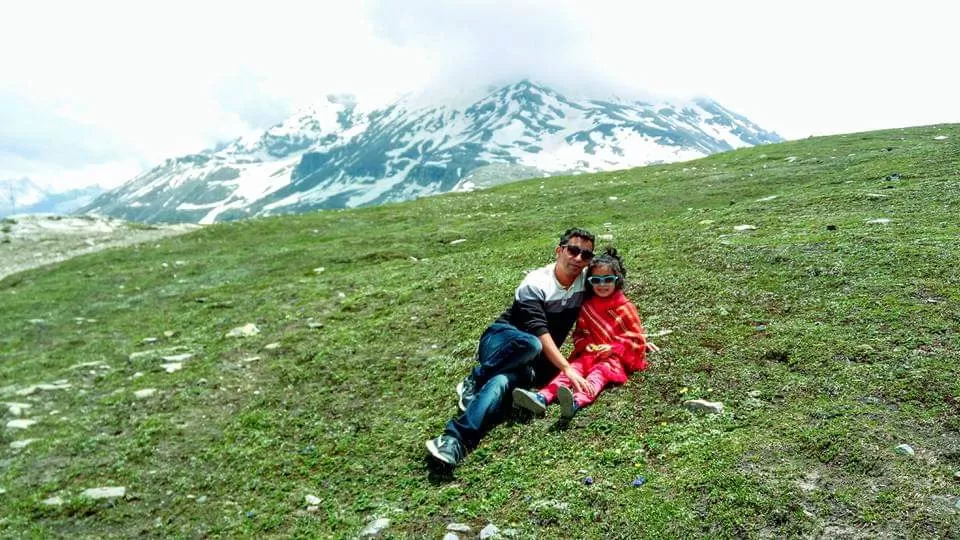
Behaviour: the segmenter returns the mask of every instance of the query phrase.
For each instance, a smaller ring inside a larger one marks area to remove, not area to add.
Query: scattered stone
[[[714,220],[704,219],[697,223],[700,225],[709,225],[714,223],[715,222]]]
[[[321,503],[321,499],[315,495],[309,494],[305,496],[305,500],[306,504],[311,506],[315,505],[319,505]]]
[[[490,523],[480,531],[479,539],[486,540],[498,537],[500,536],[500,529],[495,525]]]
[[[43,319],[30,319],[29,318],[28,323],[36,325],[41,325],[45,324],[45,320]]]
[[[141,341],[142,344],[151,344],[155,343],[159,341],[159,339],[155,337],[146,337],[148,338],[143,338]]]
[[[790,156],[786,158],[785,157],[785,161],[792,163],[798,159],[796,156]]]
[[[759,398],[762,394],[763,393],[759,390],[753,390],[747,393],[747,395],[752,398]]]
[[[597,236],[597,240],[600,241],[612,242],[614,239],[614,235],[612,234],[601,234]]]
[[[645,484],[646,480],[643,476],[638,476],[633,480],[632,485],[634,487],[640,487],[644,484]]]
[[[255,362],[261,360],[261,356],[252,356],[254,357],[249,357],[241,360],[242,363],[250,363]]]
[[[33,425],[37,423],[35,420],[25,419],[16,419],[7,422],[6,427],[9,429],[26,429]]]
[[[954,479],[956,480],[960,480],[960,471],[956,471],[954,474]]]
[[[143,372],[135,372],[131,377],[132,379],[136,379],[141,377],[145,375],[144,374]]]
[[[321,322],[312,321],[314,322],[308,322],[308,328],[313,329],[319,329],[324,327],[324,324]]]
[[[446,529],[447,531],[468,533],[472,532],[472,528],[468,524],[458,523],[449,523]]]
[[[391,521],[387,518],[378,518],[368,524],[359,534],[360,537],[376,537],[390,525]]]
[[[776,195],[772,195],[770,196],[764,197],[756,200],[755,202],[766,202],[771,201],[778,198],[780,196]]]
[[[877,193],[868,193],[867,192],[866,197],[870,199],[883,199],[888,197],[888,195]]]
[[[135,397],[138,399],[145,399],[150,397],[156,394],[157,389],[153,388],[149,388],[145,389],[142,389],[134,392]]]
[[[235,337],[250,337],[256,335],[260,333],[260,329],[253,323],[249,323],[243,326],[235,328],[226,334],[226,337],[230,338]]]
[[[696,412],[704,412],[710,414],[719,414],[724,412],[724,406],[722,402],[712,402],[701,399],[697,399],[695,400],[690,400],[684,401],[683,406],[689,410]]]
[[[944,135],[934,136],[934,140],[944,140],[948,138],[948,136]]]
[[[325,271],[325,267],[320,267],[312,269],[314,270],[312,271],[317,274],[323,273]]]
[[[101,367],[105,369],[109,369],[109,366],[100,361],[96,361],[92,362],[87,362],[76,364],[70,367],[70,369],[81,369],[91,367]]]
[[[202,496],[201,496],[196,499],[196,503],[200,503],[201,504],[207,502],[208,498],[208,497],[204,495]]]
[[[175,331],[167,330],[169,331],[164,331],[164,336],[167,338],[171,338],[175,336],[176,336],[177,332]]]
[[[181,363],[192,358],[194,353],[185,353],[183,354],[166,356],[162,356],[160,359],[166,362]]]
[[[738,232],[757,230],[757,227],[753,225],[746,224],[742,224],[734,227],[734,230]]]
[[[126,491],[126,487],[100,487],[96,488],[85,489],[81,494],[82,496],[97,500],[98,499],[109,499],[113,498],[124,497]]]
[[[2,495],[6,493],[6,490],[2,488],[0,488],[0,495]]]
[[[16,392],[16,395],[21,396],[27,396],[32,395],[42,390],[57,390],[70,388],[72,385],[65,380],[61,380],[53,383],[43,383],[27,387]]]
[[[338,292],[337,296],[342,299],[347,297],[345,293],[341,291],[342,292]]]
[[[442,540],[460,540],[460,537],[456,534],[452,532],[447,532],[442,538]]]
[[[168,373],[172,373],[178,371],[182,368],[182,363],[165,363],[160,366]]]
[[[450,242],[449,241],[449,245],[456,245],[462,243],[466,241],[466,239],[462,238],[454,240]]]
[[[891,219],[887,218],[877,218],[875,219],[867,220],[868,225],[869,224],[887,224],[891,222]]]
[[[648,335],[648,337],[660,337],[668,335],[673,333],[673,330],[669,329],[664,329],[652,334]]]
[[[54,496],[46,499],[41,502],[43,504],[49,506],[60,506],[64,504],[64,502],[62,498],[58,496]]]
[[[10,402],[4,403],[8,408],[9,413],[14,416],[22,416],[23,412],[27,409],[31,408],[31,404],[24,403]]]
[[[915,451],[910,445],[906,444],[900,444],[895,448],[895,452],[902,455],[908,455],[912,456],[915,455]]]
[[[896,181],[901,179],[902,175],[898,172],[894,172],[884,178],[884,180],[889,181]]]
[[[29,445],[37,439],[22,439],[24,440],[19,440],[11,442],[9,446],[12,449],[20,449],[24,448]]]
[[[587,476],[583,479],[583,483],[588,486],[592,485],[594,482],[593,478],[591,476]]]
[[[271,343],[264,346],[265,351],[266,350],[276,350],[280,348],[282,344],[278,343]]]

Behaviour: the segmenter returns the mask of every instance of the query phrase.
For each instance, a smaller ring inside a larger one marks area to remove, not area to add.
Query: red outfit
[[[609,297],[592,296],[582,306],[573,335],[574,350],[569,359],[571,367],[588,381],[588,391],[574,393],[575,404],[582,406],[592,403],[608,384],[623,384],[631,372],[646,369],[646,337],[637,309],[619,289]],[[559,386],[572,387],[568,377],[561,373],[539,392],[549,403],[553,401]],[[610,350],[598,351],[588,350],[598,345],[610,345]]]

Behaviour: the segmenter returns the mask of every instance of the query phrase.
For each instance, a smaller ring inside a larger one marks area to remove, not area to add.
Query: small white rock
[[[144,376],[144,373],[142,372],[135,372],[132,376],[131,378],[134,379],[140,378],[140,377]]]
[[[704,219],[697,223],[700,225],[709,225],[714,223],[716,221],[708,219]]]
[[[64,502],[62,498],[58,496],[54,496],[46,499],[41,502],[41,504],[52,506],[61,506]]]
[[[734,227],[734,230],[738,232],[757,230],[757,227],[753,225],[746,224],[742,224]]]
[[[468,524],[460,523],[449,523],[446,529],[447,531],[468,533],[472,532],[472,528]]]
[[[142,344],[151,344],[155,343],[159,341],[159,338],[153,337],[146,337],[148,338],[143,338],[141,341]]]
[[[784,159],[787,161],[792,163],[798,159],[796,156],[790,156]]]
[[[889,224],[892,220],[888,218],[877,218],[875,219],[867,220],[868,225],[869,224]]]
[[[449,245],[456,245],[461,243],[466,242],[466,239],[462,238],[454,240],[450,242],[449,241]]]
[[[481,530],[479,537],[481,540],[485,540],[498,537],[500,536],[500,531],[498,527],[494,524],[490,523]]]
[[[123,497],[126,491],[125,487],[100,487],[96,488],[85,489],[80,495],[94,499],[102,499]]]
[[[226,337],[248,337],[256,335],[260,333],[260,329],[253,323],[249,323],[243,326],[235,328],[226,334]]]
[[[185,353],[183,354],[167,356],[162,356],[161,359],[167,362],[183,362],[192,358],[194,353]]]
[[[134,392],[135,397],[138,399],[144,399],[152,396],[157,393],[157,389],[153,388],[149,388],[145,389],[142,389]]]
[[[442,538],[442,540],[460,540],[460,537],[456,534],[452,532],[447,532]]]
[[[616,196],[611,196],[607,198],[611,201],[617,201],[618,199],[618,197]]]
[[[168,373],[172,373],[178,371],[182,368],[182,363],[165,363],[160,366]]]
[[[899,454],[912,456],[915,455],[915,451],[910,445],[906,444],[900,444],[895,448],[895,452]]]
[[[615,239],[613,234],[601,234],[596,237],[600,241],[604,241],[611,242]]]
[[[243,363],[250,363],[255,362],[261,360],[261,356],[255,356],[251,357],[245,358],[240,361]]]
[[[770,196],[764,197],[756,200],[755,202],[766,202],[771,201],[778,198],[780,196],[776,195],[772,195]]]
[[[321,499],[315,495],[309,494],[305,496],[305,502],[306,504],[311,506],[315,505],[319,505],[321,503]]]
[[[325,271],[325,267],[317,267],[319,268],[314,268],[313,272],[317,274],[323,273]]]
[[[171,338],[175,336],[177,332],[169,330],[168,331],[164,331],[164,336],[167,338]]]
[[[27,321],[31,324],[38,325],[46,324],[44,319],[31,319]]]
[[[368,524],[359,534],[360,537],[373,537],[377,536],[390,525],[391,521],[387,518],[378,518]]]
[[[948,138],[949,137],[944,135],[934,136],[934,140],[944,140]]]
[[[694,400],[690,400],[684,401],[683,406],[689,410],[696,412],[698,411],[713,414],[721,414],[724,410],[724,406],[722,402],[712,402],[701,399]]]
[[[5,426],[10,429],[25,429],[37,423],[35,420],[25,419],[17,419],[9,421]]]
[[[206,502],[208,499],[208,497],[204,495],[203,496],[197,497],[196,502],[201,504]]]
[[[280,348],[282,344],[278,343],[271,343],[264,346],[265,351],[266,350],[276,350]]]
[[[20,449],[24,448],[29,445],[37,439],[25,439],[23,440],[12,441],[9,445],[11,449]]]

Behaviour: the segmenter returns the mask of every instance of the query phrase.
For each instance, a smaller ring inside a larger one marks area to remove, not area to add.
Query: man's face
[[[590,256],[584,254],[584,250],[592,254],[594,243],[581,237],[572,237],[565,245],[556,247],[557,265],[560,271],[569,276],[576,276],[589,264]],[[575,255],[570,252],[577,252]]]

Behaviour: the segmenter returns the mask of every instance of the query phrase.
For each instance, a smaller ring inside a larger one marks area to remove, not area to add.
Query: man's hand
[[[572,366],[568,366],[563,372],[569,380],[575,391],[587,393],[588,383]]]

